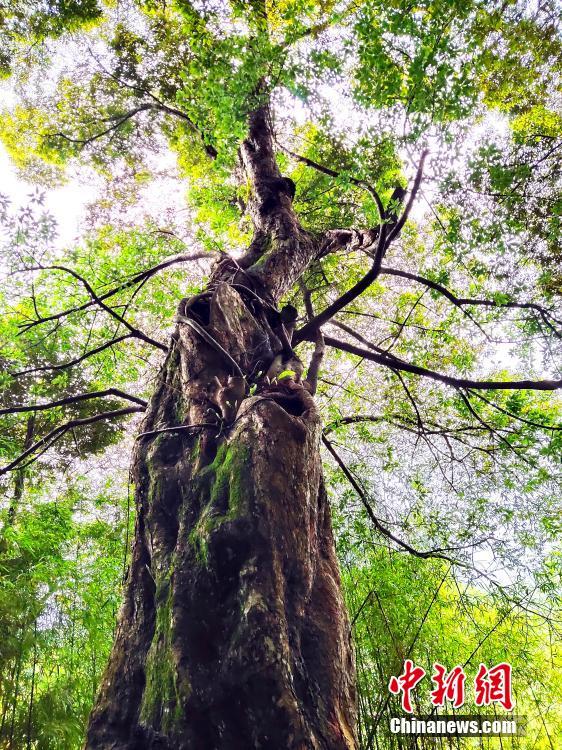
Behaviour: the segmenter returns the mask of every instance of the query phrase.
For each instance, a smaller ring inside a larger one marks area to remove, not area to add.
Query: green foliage
[[[13,57],[17,55],[20,45],[38,43],[49,37],[57,37],[80,28],[90,26],[101,18],[102,10],[97,0],[51,0],[42,4],[35,4],[26,0],[17,0],[2,10],[2,21],[0,29],[0,74],[7,75],[12,71]]]
[[[0,743],[22,748],[28,741],[41,750],[78,747],[81,743],[85,722],[110,648],[115,616],[119,601],[119,580],[123,569],[125,509],[111,484],[107,484],[93,502],[84,500],[91,489],[84,480],[68,486],[64,495],[59,488],[56,501],[47,500],[53,485],[29,486],[25,506],[21,503],[12,522],[4,515],[0,541],[0,619],[4,636],[0,650],[1,699],[0,704]]]
[[[292,370],[284,370],[277,376],[277,380],[281,380],[294,377],[296,373]]]
[[[400,2],[383,3],[369,2],[364,4],[359,13],[355,28],[359,43],[358,51],[359,64],[355,72],[357,96],[361,102],[378,107],[390,107],[401,101],[423,122],[424,116],[439,121],[457,119],[468,114],[478,95],[470,52],[471,44],[470,24],[476,4],[451,0],[438,0],[434,2],[422,2],[413,9]]]
[[[428,676],[418,685],[413,694],[416,715],[431,714],[430,691],[436,686],[429,680],[436,660],[450,670],[457,665],[462,665],[467,676],[464,714],[493,715],[491,707],[477,707],[474,703],[473,681],[480,662],[491,666],[506,661],[512,665],[513,693],[516,714],[527,717],[526,736],[515,739],[482,738],[481,748],[514,747],[529,750],[533,747],[549,748],[548,737],[544,735],[545,722],[551,738],[559,736],[562,695],[558,673],[561,655],[558,642],[552,639],[548,624],[536,615],[525,615],[498,597],[470,587],[452,573],[446,564],[430,564],[369,545],[368,534],[362,539],[358,534],[352,544],[344,542],[339,553],[348,558],[350,553],[361,560],[360,564],[344,564],[344,581],[350,612],[355,616],[354,633],[359,679],[360,732],[362,745],[366,747],[374,731],[380,747],[395,747],[396,737],[389,733],[390,717],[403,715],[399,699],[390,695],[388,685],[390,676],[401,674],[405,657],[424,668]],[[472,740],[460,739],[454,747],[473,748]],[[421,748],[431,747],[429,738],[420,738]],[[447,713],[453,712],[449,704]]]

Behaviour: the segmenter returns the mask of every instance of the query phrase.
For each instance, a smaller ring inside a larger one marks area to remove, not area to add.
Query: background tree
[[[25,178],[50,188],[74,173],[96,175],[100,196],[92,201],[89,231],[74,249],[56,248],[51,220],[37,205],[15,214],[3,203],[7,273],[3,290],[3,480],[7,489],[2,537],[3,611],[10,633],[3,656],[1,741],[8,747],[76,747],[110,635],[121,560],[117,544],[128,546],[127,478],[115,471],[114,488],[99,481],[118,445],[132,446],[136,524],[116,639],[87,732],[87,748],[314,747],[399,747],[382,720],[394,709],[385,686],[406,656],[474,665],[475,658],[511,659],[522,676],[517,699],[536,720],[535,746],[552,747],[560,689],[552,678],[559,621],[559,411],[561,314],[557,305],[560,210],[559,20],[554,4],[426,2],[428,3],[151,3],[14,5],[4,13],[2,61],[14,104],[4,112],[0,136]],[[170,148],[178,159],[167,180],[187,188],[188,216],[158,200]],[[329,492],[351,618],[346,615],[332,539]],[[360,698],[357,724],[350,623],[357,643]],[[56,718],[63,694],[72,696],[72,726]],[[55,677],[45,667],[53,652],[62,663]],[[108,553],[107,568],[92,567],[92,557]],[[445,626],[440,655],[429,649]],[[321,474],[320,438],[325,446],[326,481]],[[142,426],[127,419],[144,412]]]

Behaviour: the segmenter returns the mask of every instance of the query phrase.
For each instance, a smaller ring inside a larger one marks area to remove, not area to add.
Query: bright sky
[[[81,223],[85,217],[86,206],[92,199],[92,189],[71,180],[69,183],[61,187],[45,191],[45,207],[56,219],[58,226],[57,246],[66,246],[79,235]],[[8,196],[13,206],[22,206],[27,204],[31,195],[36,194],[36,187],[26,182],[19,177],[3,145],[0,142],[0,192]]]

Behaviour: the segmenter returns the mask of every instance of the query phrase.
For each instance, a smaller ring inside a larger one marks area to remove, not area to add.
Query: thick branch
[[[269,205],[273,197],[272,192],[281,193],[278,189],[282,176],[276,161],[274,149],[271,122],[271,113],[268,105],[264,104],[249,115],[249,132],[240,149],[241,160],[252,187],[252,197],[249,204],[250,213],[256,230],[262,230],[267,231],[272,228],[270,225],[273,213],[279,214],[279,207],[292,212],[291,200],[287,197],[279,198],[279,206],[275,212],[270,210]]]
[[[329,346],[355,355],[392,369],[411,373],[416,375],[420,375],[456,388],[468,388],[486,390],[556,390],[562,388],[562,380],[547,380],[495,381],[464,379],[439,373],[420,366],[409,363],[387,355],[381,355],[326,335],[325,343]]]
[[[316,336],[316,343],[315,347],[308,370],[306,380],[309,386],[312,395],[316,394],[320,366],[325,353],[325,345],[323,335],[319,329]]]
[[[380,227],[373,257],[373,264],[363,278],[320,313],[306,323],[296,334],[295,338],[297,342],[309,338],[312,331],[320,327],[333,317],[351,302],[362,294],[376,279],[380,273],[382,261],[392,241],[398,236],[406,221],[412,208],[422,180],[424,163],[428,152],[423,150],[408,202],[402,214],[396,223],[388,225],[384,224]]]
[[[380,248],[384,247],[386,239],[386,227],[382,226],[377,245],[376,257],[370,269],[363,277],[363,278],[331,304],[323,311],[307,322],[302,328],[295,332],[294,339],[297,343],[310,337],[314,331],[321,327],[342,309],[359,296],[371,285],[378,275],[380,267],[380,261],[376,259],[380,256]]]
[[[254,226],[254,235],[249,254],[240,261],[247,277],[257,284],[262,295],[277,300],[292,287],[317,254],[318,246],[317,238],[302,228],[292,204],[295,187],[293,181],[281,175],[275,157],[270,108],[265,103],[249,115],[249,132],[240,149],[240,159],[252,187],[251,198],[247,206]]]

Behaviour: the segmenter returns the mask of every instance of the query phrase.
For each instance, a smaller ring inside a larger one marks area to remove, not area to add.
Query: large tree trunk
[[[124,602],[112,654],[88,728],[86,748],[110,750],[156,749],[191,750],[308,749],[341,750],[355,748],[355,677],[349,625],[342,596],[319,450],[321,429],[313,398],[297,377],[274,385],[256,375],[279,348],[274,305],[311,259],[310,241],[296,224],[287,192],[275,171],[268,140],[262,141],[265,120],[257,116],[242,151],[247,171],[254,177],[256,239],[242,265],[249,269],[242,274],[226,260],[219,263],[206,293],[179,306],[182,313],[139,439],[133,468],[137,507],[136,531]],[[185,320],[197,321],[256,385],[222,422],[213,416],[234,365]]]

